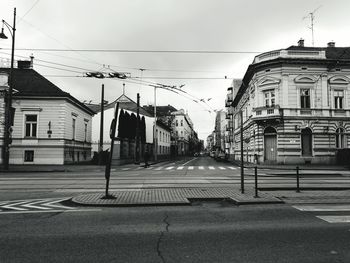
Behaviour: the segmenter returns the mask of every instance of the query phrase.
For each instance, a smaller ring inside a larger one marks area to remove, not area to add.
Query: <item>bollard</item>
[[[299,193],[300,192],[299,177],[299,168],[297,165],[296,170],[296,174],[297,184],[297,188],[296,192]]]
[[[255,198],[256,198],[260,197],[258,195],[258,179],[257,166],[255,166]]]

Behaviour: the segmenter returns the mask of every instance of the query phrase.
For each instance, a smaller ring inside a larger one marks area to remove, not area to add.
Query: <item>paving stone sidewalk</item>
[[[80,205],[101,206],[138,206],[161,205],[189,205],[192,200],[202,200],[225,199],[231,201],[237,205],[252,204],[283,203],[281,200],[268,193],[259,192],[258,197],[254,198],[255,192],[251,189],[246,189],[244,194],[242,194],[239,188],[230,188],[195,188],[149,189],[143,189],[131,191],[110,192],[116,199],[103,199],[104,193],[83,194],[72,198],[73,202]]]

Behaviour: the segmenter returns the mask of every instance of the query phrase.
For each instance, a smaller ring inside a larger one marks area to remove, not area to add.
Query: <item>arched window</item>
[[[268,127],[266,127],[264,131],[265,136],[267,134],[276,134],[276,129],[270,126]]]
[[[345,140],[344,129],[342,128],[337,128],[336,131],[336,135],[335,133],[336,139],[335,137],[336,144],[336,148],[345,148]]]

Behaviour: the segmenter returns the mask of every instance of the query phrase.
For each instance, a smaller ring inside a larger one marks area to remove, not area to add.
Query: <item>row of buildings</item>
[[[124,94],[109,104],[105,106],[104,115],[103,149],[99,149],[100,127],[101,114],[99,105],[86,104],[81,102],[52,83],[33,69],[33,57],[30,61],[18,61],[18,67],[13,69],[12,102],[12,106],[15,112],[11,129],[10,140],[10,164],[56,164],[77,163],[90,161],[93,153],[102,150],[107,151],[110,146],[109,130],[114,114],[114,105],[119,102],[124,127],[120,127],[120,117],[117,123],[119,134],[124,133],[123,138],[117,138],[113,157],[116,163],[133,162],[135,157],[135,131],[133,131],[136,118],[137,104]],[[147,148],[153,155],[155,150],[158,157],[164,158],[174,155],[188,155],[194,152],[199,143],[197,134],[194,130],[192,121],[185,110],[178,110],[169,105],[157,107],[157,118],[156,127],[154,127],[153,106],[139,107],[140,117],[139,122],[143,129],[140,157]],[[3,163],[4,153],[5,107],[6,105],[4,91],[8,89],[8,77],[11,70],[7,67],[0,67],[0,146],[2,150],[0,154],[0,159]],[[134,133],[134,137],[128,136]]]
[[[232,84],[227,93],[224,129],[216,128],[213,134],[209,135],[208,140],[212,142],[210,150],[223,151],[228,159],[240,160],[242,150],[244,161],[255,163],[300,164],[310,163],[333,164],[340,160],[349,164],[350,126],[350,47],[336,47],[334,42],[328,43],[326,47],[305,47],[302,38],[297,45],[282,49],[267,52],[256,56],[241,80],[233,80]],[[218,113],[217,119],[222,119],[222,113]],[[218,138],[223,138],[224,143],[219,143]]]

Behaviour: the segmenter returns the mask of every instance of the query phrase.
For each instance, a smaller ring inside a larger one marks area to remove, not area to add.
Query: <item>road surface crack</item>
[[[162,261],[164,263],[166,262],[164,257],[161,251],[160,246],[163,238],[166,232],[169,232],[169,229],[170,225],[168,221],[167,222],[168,217],[169,216],[166,214],[163,220],[164,224],[165,222],[165,231],[161,231],[160,235],[157,242],[157,253],[160,258]]]

